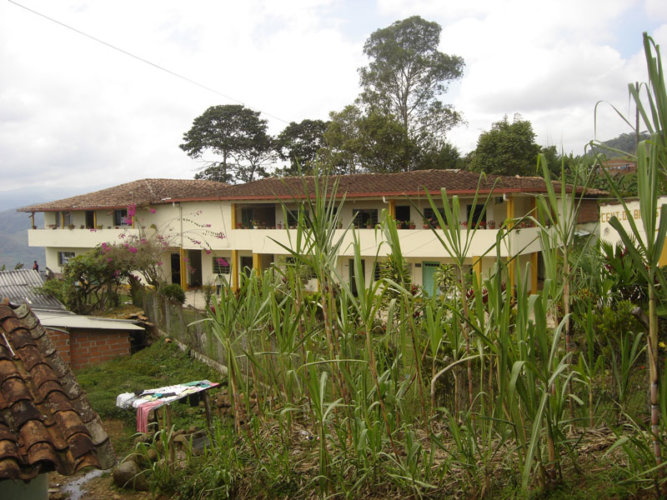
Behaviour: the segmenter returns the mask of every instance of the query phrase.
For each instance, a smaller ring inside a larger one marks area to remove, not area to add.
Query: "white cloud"
[[[357,68],[365,64],[360,37],[344,32],[345,27],[370,26],[368,34],[387,25],[386,18],[399,19],[416,14],[443,25],[441,50],[464,57],[467,66],[462,80],[454,84],[445,99],[463,113],[469,125],[452,131],[449,137],[464,153],[473,148],[480,132],[489,129],[492,123],[516,112],[532,122],[541,143],[560,145],[576,154],[593,135],[593,106],[602,98],[621,106],[626,104],[626,82],[645,78],[642,53],[627,59],[617,43],[641,35],[623,27],[624,16],[637,11],[659,23],[667,19],[664,1],[610,0],[603,2],[506,0],[502,1],[378,0],[376,8],[338,0],[298,0],[282,2],[255,0],[236,2],[157,0],[71,0],[67,1],[19,0],[29,7],[220,92],[212,93],[6,2],[0,3],[0,152],[1,191],[25,189],[27,201],[35,182],[53,189],[54,198],[75,188],[82,192],[143,177],[191,177],[198,165],[177,147],[193,119],[211,105],[239,102],[262,112],[276,134],[290,121],[321,118],[353,101],[359,91]],[[607,115],[600,126],[608,137],[625,130]],[[667,40],[667,26],[652,27],[658,42]]]

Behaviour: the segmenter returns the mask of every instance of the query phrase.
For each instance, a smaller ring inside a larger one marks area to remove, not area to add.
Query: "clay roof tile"
[[[30,479],[41,473],[55,470],[62,474],[72,474],[84,467],[91,466],[109,468],[116,462],[108,436],[102,427],[100,419],[90,406],[72,374],[55,352],[49,336],[43,334],[41,325],[26,305],[19,308],[20,316],[4,301],[0,306],[0,479]]]

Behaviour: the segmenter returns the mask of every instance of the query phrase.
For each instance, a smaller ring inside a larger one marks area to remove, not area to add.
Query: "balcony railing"
[[[75,228],[71,229],[67,228],[60,228],[32,229],[28,231],[29,246],[46,247],[73,248],[93,248],[104,242],[110,243],[114,243],[122,241],[121,235],[130,236],[139,236],[139,230],[124,226],[118,228],[106,229]]]

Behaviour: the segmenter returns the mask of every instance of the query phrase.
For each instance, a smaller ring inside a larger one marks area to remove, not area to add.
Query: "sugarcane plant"
[[[624,198],[614,183],[610,182],[611,190],[623,207],[627,221],[627,227],[615,216],[608,222],[617,232],[631,259],[647,283],[648,293],[647,315],[648,319],[647,352],[647,363],[649,370],[649,388],[652,442],[656,471],[656,483],[659,488],[663,475],[663,465],[660,444],[662,440],[660,406],[658,335],[658,305],[666,290],[664,277],[660,262],[667,233],[667,205],[661,205],[660,196],[665,184],[667,168],[667,95],[659,47],[645,32],[644,37],[644,50],[648,68],[648,83],[641,85],[629,85],[629,92],[635,104],[643,126],[647,129],[649,137],[638,144],[636,153],[637,167],[637,194],[639,201],[640,224],[635,222],[633,215]],[[609,173],[602,169],[609,180]]]

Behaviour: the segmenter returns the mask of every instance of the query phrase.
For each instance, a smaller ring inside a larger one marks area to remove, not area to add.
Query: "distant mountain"
[[[28,230],[31,224],[29,214],[16,212],[15,208],[7,210],[0,211],[0,268],[4,265],[8,269],[13,269],[17,263],[21,263],[27,268],[32,268],[33,261],[37,260],[42,270],[45,266],[45,253],[43,248],[28,246]],[[43,213],[35,213],[35,224],[39,227],[43,227]]]
[[[600,153],[606,154],[607,158],[612,158],[622,156],[622,153],[618,153],[617,151],[621,151],[630,154],[635,154],[636,150],[636,135],[633,133],[623,133],[618,136],[607,141],[602,142],[603,147],[598,147],[598,146],[591,148],[587,154],[592,155]],[[639,139],[640,141],[648,138],[648,133],[641,133]]]

